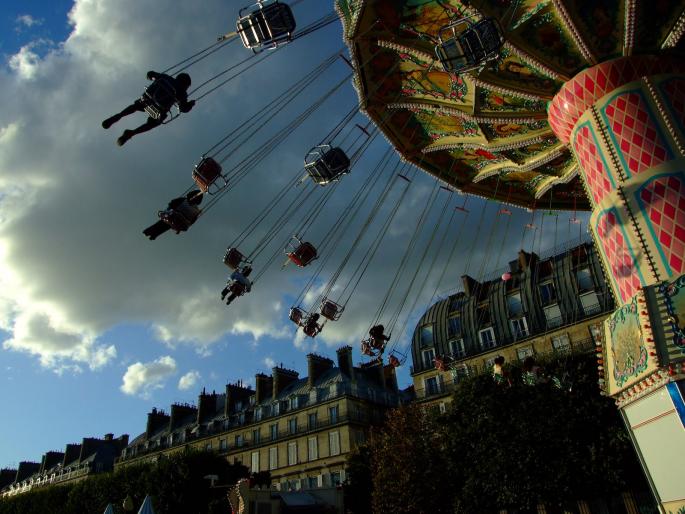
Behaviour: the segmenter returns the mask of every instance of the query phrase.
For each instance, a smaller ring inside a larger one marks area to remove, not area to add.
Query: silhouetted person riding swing
[[[160,219],[161,220],[142,231],[150,240],[154,240],[160,235],[173,228],[178,233],[188,230],[193,223],[197,220],[202,210],[197,206],[202,202],[203,196],[200,190],[193,190],[186,195],[173,199],[169,202],[166,210],[157,212]]]
[[[196,105],[194,100],[188,101],[187,91],[191,84],[191,77],[185,73],[178,74],[175,78],[166,74],[150,71],[146,74],[148,79],[153,81],[146,89],[144,95],[119,113],[112,116],[102,122],[103,128],[108,129],[122,118],[136,112],[148,112],[148,119],[144,124],[132,130],[126,129],[117,140],[117,145],[122,146],[135,135],[148,131],[162,124],[166,118],[173,105],[177,104],[180,112],[187,113]]]
[[[252,271],[252,266],[247,265],[240,269],[234,270],[221,294],[221,299],[224,300],[229,292],[231,293],[226,300],[226,304],[230,305],[235,298],[251,291],[252,283],[248,278]]]

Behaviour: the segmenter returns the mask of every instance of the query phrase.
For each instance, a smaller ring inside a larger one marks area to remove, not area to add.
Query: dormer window
[[[430,325],[425,325],[420,328],[420,343],[422,347],[433,346],[434,342],[433,337],[433,324],[428,324]]]

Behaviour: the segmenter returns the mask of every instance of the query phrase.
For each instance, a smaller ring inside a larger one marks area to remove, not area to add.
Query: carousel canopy
[[[590,208],[578,176],[578,164],[567,145],[557,139],[548,121],[548,103],[565,83],[582,70],[621,55],[682,53],[685,28],[685,0],[657,0],[653,2],[626,0],[444,0],[336,0],[336,5],[344,27],[344,36],[354,60],[356,86],[362,108],[380,128],[404,158],[461,191],[529,208],[584,209]],[[500,47],[497,29],[504,40]]]

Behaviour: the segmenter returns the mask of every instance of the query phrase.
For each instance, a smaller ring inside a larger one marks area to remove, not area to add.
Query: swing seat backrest
[[[388,359],[389,364],[393,367],[396,368],[400,366],[401,365],[400,361],[396,356],[392,355],[390,355]]]
[[[317,258],[317,252],[315,248],[311,243],[307,242],[303,242],[293,251],[287,254],[288,258],[295,264],[300,267],[304,267],[310,263]]]
[[[335,321],[339,319],[342,312],[341,307],[336,303],[330,300],[326,300],[322,303],[320,311],[322,316],[332,321]]]
[[[289,319],[294,323],[297,325],[300,325],[304,316],[304,312],[300,309],[296,307],[294,307],[290,309],[289,315]]]
[[[229,288],[232,294],[234,294],[237,296],[241,296],[245,293],[246,289],[246,286],[242,283],[238,281],[233,281],[230,286]]]
[[[325,185],[340,178],[340,176],[349,172],[350,160],[341,148],[335,147],[324,151],[316,160],[305,164],[306,171],[318,185]]]
[[[241,15],[237,22],[237,31],[245,48],[252,49],[270,45],[274,47],[281,43],[290,41],[296,25],[292,11],[287,4],[282,4],[277,1],[266,5],[260,5],[252,11],[244,15],[245,9],[241,10]]]
[[[376,355],[372,352],[371,347],[367,340],[363,340],[361,341],[360,350],[363,355],[374,357]]]
[[[236,248],[229,248],[226,253],[223,259],[224,264],[230,268],[236,270],[244,260],[244,255]]]
[[[211,157],[207,157],[202,159],[193,169],[192,178],[203,193],[213,194],[221,190],[227,183],[222,174],[222,168],[220,164]],[[223,186],[219,186],[210,192],[210,188],[216,183],[219,178],[223,178],[224,182]]]
[[[314,337],[318,334],[319,330],[318,326],[314,323],[308,323],[303,326],[303,331],[306,335],[310,337]]]
[[[466,18],[461,18],[442,28],[439,32],[439,44],[435,47],[436,55],[447,72],[464,73],[480,67],[487,62],[496,58],[504,42],[501,30],[497,21],[493,18],[484,18],[474,24]]]
[[[171,109],[177,100],[175,86],[171,77],[163,75],[152,82],[146,89],[141,99],[144,104],[146,113],[152,118],[158,120],[163,118]]]

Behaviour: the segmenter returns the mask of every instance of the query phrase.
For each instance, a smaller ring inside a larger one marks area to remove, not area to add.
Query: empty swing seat
[[[301,325],[303,319],[305,314],[303,310],[298,307],[292,307],[289,312],[289,319],[298,326]]]
[[[243,261],[246,261],[245,256],[236,248],[228,248],[224,256],[223,261],[226,266],[234,270],[240,266]]]
[[[497,58],[504,41],[501,29],[497,21],[493,18],[484,18],[474,24],[468,18],[461,18],[441,29],[439,33],[439,43],[435,48],[435,52],[445,71],[457,73],[464,73],[478,68],[488,62]]]
[[[335,321],[339,319],[341,315],[344,308],[335,302],[331,300],[325,299],[321,304],[320,312],[322,316],[332,321]]]
[[[245,13],[249,8],[245,8],[240,11],[240,16],[237,22],[237,31],[245,48],[253,49],[271,45],[274,49],[280,44],[289,42],[296,27],[296,23],[292,11],[288,5],[280,3],[276,0],[272,3],[258,2],[251,12]]]
[[[340,176],[349,172],[350,164],[350,160],[342,149],[338,147],[332,148],[328,145],[322,145],[312,149],[305,158],[305,169],[314,182],[320,185],[325,185],[340,178]]]
[[[176,102],[176,91],[174,85],[168,76],[160,76],[151,83],[145,90],[141,98],[144,105],[145,112],[152,118],[156,120],[163,119]]]
[[[318,254],[314,246],[308,242],[302,242],[292,251],[287,253],[287,258],[299,267],[304,267],[317,258]]]
[[[222,168],[220,164],[211,157],[205,157],[193,168],[192,178],[203,193],[207,193],[212,194],[219,191],[228,184],[225,178],[222,174]],[[215,187],[213,192],[209,190],[216,183],[219,178],[223,179],[223,185]]]

